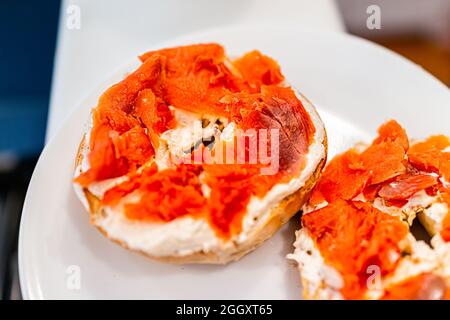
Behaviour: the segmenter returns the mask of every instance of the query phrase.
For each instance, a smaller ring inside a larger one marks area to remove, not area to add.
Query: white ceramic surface
[[[39,161],[30,184],[23,211],[19,244],[19,256],[21,285],[24,297],[29,299],[50,298],[73,299],[90,298],[223,299],[258,299],[301,299],[301,289],[296,269],[285,259],[285,255],[291,252],[297,220],[293,221],[262,246],[238,262],[225,266],[175,266],[158,263],[123,249],[105,238],[89,225],[88,217],[72,190],[71,182],[75,155],[89,111],[102,91],[123,76],[137,61],[135,57],[132,62],[118,71],[88,97],[70,117],[56,136],[50,140]],[[450,134],[450,90],[420,68],[397,55],[367,41],[338,33],[312,33],[291,29],[268,28],[224,28],[184,37],[162,44],[158,47],[206,41],[214,41],[224,44],[230,55],[237,55],[256,48],[278,60],[288,80],[317,105],[328,131],[330,148],[329,156],[343,150],[356,141],[370,138],[381,123],[390,118],[398,119],[414,138],[436,133]],[[73,275],[80,271],[80,288],[73,287]]]

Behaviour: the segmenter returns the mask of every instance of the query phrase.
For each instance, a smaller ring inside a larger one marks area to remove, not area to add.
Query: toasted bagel
[[[147,53],[141,56],[143,63],[139,69],[104,93],[93,111],[76,156],[74,187],[77,194],[90,214],[90,220],[106,237],[128,249],[161,261],[172,263],[210,263],[223,264],[240,258],[270,237],[301,208],[315,184],[326,161],[327,143],[325,128],[313,105],[302,95],[286,84],[277,64],[271,59],[255,51],[233,61],[226,58],[220,45],[209,44],[166,49]],[[262,174],[263,165],[247,162],[250,152],[245,154],[245,162],[236,164],[197,163],[179,164],[172,160],[172,156],[194,155],[196,150],[209,148],[216,153],[221,143],[226,146],[238,137],[238,129],[254,129],[278,130],[282,140],[279,146],[279,168],[275,174]],[[205,77],[208,89],[203,88]],[[201,126],[200,134],[194,130]]]
[[[448,299],[450,284],[450,243],[444,219],[449,216],[449,199],[448,179],[450,172],[450,155],[446,150],[450,144],[448,137],[434,136],[422,142],[410,142],[405,130],[393,119],[380,127],[378,136],[372,144],[350,150],[336,157],[329,162],[303,210],[302,227],[296,234],[295,251],[289,257],[297,262],[303,286],[303,295],[307,299]],[[433,238],[430,244],[415,238],[411,230],[412,223],[418,217]]]

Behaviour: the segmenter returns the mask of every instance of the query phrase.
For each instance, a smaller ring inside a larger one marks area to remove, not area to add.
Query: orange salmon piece
[[[361,168],[359,168],[360,156],[355,150],[352,149],[342,154],[337,156],[330,161],[326,167],[312,194],[309,202],[312,205],[317,205],[324,201],[331,202],[335,201],[339,199],[350,200],[352,199],[362,192],[368,181],[370,176]]]
[[[414,166],[421,170],[437,172],[448,180],[450,180],[450,152],[442,152],[450,146],[450,141],[448,137],[441,135],[437,136],[433,136],[422,142],[417,143],[412,146],[408,152],[409,160]]]
[[[433,176],[425,174],[404,174],[406,175],[399,176],[393,181],[386,185],[382,187],[378,193],[378,195],[385,199],[390,200],[406,200],[416,193],[420,191],[433,186],[437,184],[438,182],[437,178]]]
[[[253,92],[258,92],[262,85],[276,85],[281,83],[284,79],[279,66],[273,59],[260,53],[260,52],[256,50],[248,53],[233,62],[234,67],[236,68],[248,84],[252,91]]]
[[[367,287],[367,278],[371,275],[367,271],[368,266],[375,265],[379,267],[382,275],[386,275],[394,270],[400,258],[400,250],[398,244],[408,233],[408,227],[397,218],[378,210],[368,203],[347,201],[339,199],[318,210],[302,216],[302,225],[306,228],[318,247],[325,261],[341,273],[344,280],[344,286],[340,291],[346,299],[359,299],[363,297]]]

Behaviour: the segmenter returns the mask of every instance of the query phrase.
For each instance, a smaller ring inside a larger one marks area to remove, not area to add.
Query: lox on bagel
[[[235,60],[226,58],[222,45],[214,44],[199,44],[149,52],[140,56],[141,64],[139,68],[103,93],[94,109],[77,155],[74,185],[78,195],[90,213],[90,221],[108,238],[129,249],[163,261],[174,263],[225,263],[238,259],[268,238],[298,211],[315,183],[326,160],[326,134],[321,120],[310,102],[286,83],[276,61],[254,50]]]
[[[450,170],[450,140],[444,136],[432,136],[426,140],[410,142],[404,129],[395,121],[391,120],[380,127],[378,137],[369,145],[359,145],[336,157],[329,162],[304,208],[302,227],[296,234],[295,252],[288,257],[298,262],[305,298],[312,299],[445,299],[449,297],[450,276]],[[411,226],[416,217],[430,233],[431,241],[417,240],[411,231]]]

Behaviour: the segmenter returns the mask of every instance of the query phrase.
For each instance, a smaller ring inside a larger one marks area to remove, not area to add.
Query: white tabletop
[[[344,28],[334,0],[213,0],[167,0],[163,1],[151,0],[64,0],[61,6],[59,30],[47,130],[47,140],[55,134],[66,118],[82,99],[115,70],[124,63],[153,45],[176,36],[209,28],[230,25],[266,24],[271,23],[281,26],[287,26],[343,32]],[[74,19],[79,9],[80,19],[79,30]]]

